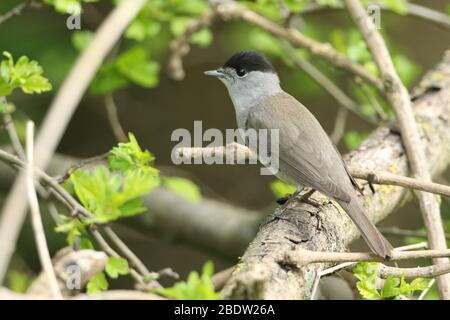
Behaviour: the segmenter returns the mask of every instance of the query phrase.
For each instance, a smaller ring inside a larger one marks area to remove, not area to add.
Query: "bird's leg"
[[[299,201],[306,203],[314,207],[319,208],[320,206],[321,205],[317,202],[311,199],[309,199],[316,190],[314,189],[312,189],[308,191],[299,198]]]
[[[296,191],[292,194],[288,194],[283,197],[277,199],[276,202],[280,205],[285,205],[287,202],[296,197],[302,192],[304,188],[302,187],[298,187]]]
[[[277,199],[276,198],[276,202],[280,205],[284,205],[293,195],[294,194],[288,194],[284,196]]]

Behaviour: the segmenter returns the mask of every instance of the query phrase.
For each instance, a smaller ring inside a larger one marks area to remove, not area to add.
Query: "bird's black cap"
[[[235,54],[224,63],[223,68],[232,68],[236,70],[244,69],[248,72],[255,71],[267,72],[271,72],[276,73],[272,65],[266,58],[263,54],[255,51],[242,51]]]

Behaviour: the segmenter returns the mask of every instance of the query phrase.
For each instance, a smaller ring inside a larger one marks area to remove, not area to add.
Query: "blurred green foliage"
[[[429,284],[430,279],[421,278],[417,278],[411,281],[410,283],[406,282],[403,275],[401,278],[389,276],[384,282],[381,290],[377,289],[378,275],[378,269],[381,263],[375,262],[360,262],[352,269],[353,273],[358,280],[357,284],[357,288],[362,298],[368,300],[400,299],[402,296],[407,297],[411,297],[415,291],[422,291],[427,289]]]
[[[296,186],[288,184],[284,182],[279,180],[274,181],[270,183],[270,188],[275,197],[280,198],[290,194],[292,194],[297,190]]]
[[[92,295],[107,290],[109,286],[108,279],[107,281],[105,273],[101,272],[92,277],[87,284],[87,293],[88,295]]]
[[[345,135],[344,139],[346,146],[348,150],[353,150],[357,148],[361,143],[362,141],[366,139],[368,135],[364,133],[359,133],[355,131],[348,131]]]
[[[221,298],[220,294],[214,290],[214,286],[212,280],[212,276],[214,272],[214,266],[212,262],[208,260],[203,267],[202,274],[200,275],[195,271],[190,272],[186,281],[177,282],[171,287],[163,288],[154,290],[155,292],[168,298],[182,300],[216,300]]]
[[[199,202],[202,198],[200,188],[195,184],[191,181],[185,178],[179,177],[163,177],[162,181],[164,186],[168,189],[180,195],[186,199],[195,202]]]
[[[34,279],[31,277],[26,273],[20,271],[14,270],[10,270],[7,275],[7,280],[9,289],[16,292],[21,293],[25,293],[33,281]]]
[[[43,2],[54,7],[56,11],[60,12],[60,13],[77,15],[81,13],[82,11],[82,4],[85,3],[94,3],[100,1],[98,0],[43,0]]]

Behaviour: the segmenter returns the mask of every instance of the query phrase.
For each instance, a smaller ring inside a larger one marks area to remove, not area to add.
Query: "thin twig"
[[[221,290],[227,281],[230,277],[234,269],[234,266],[223,270],[216,273],[212,276],[212,280],[215,290]]]
[[[307,265],[313,263],[325,263],[348,262],[362,262],[366,261],[381,262],[397,261],[428,258],[433,258],[450,257],[450,249],[440,250],[427,250],[405,251],[393,251],[391,258],[385,259],[373,253],[367,252],[325,252],[311,251],[303,249],[296,249],[289,252],[280,254],[280,263],[286,263],[286,265],[290,265],[298,267],[303,265]]]
[[[355,82],[357,86],[361,89],[361,91],[370,103],[371,104],[380,120],[385,121],[387,121],[389,117],[388,116],[374,95],[368,88],[367,84]]]
[[[26,141],[27,147],[27,152],[26,152],[28,164],[27,165],[27,193],[31,211],[31,218],[36,242],[39,256],[42,267],[47,276],[47,280],[53,297],[57,299],[62,299],[62,295],[58,283],[53,267],[46,239],[37,197],[35,187],[34,160],[34,125],[32,121],[27,122],[26,131],[27,137]]]
[[[69,169],[68,168],[64,174],[54,179],[56,181],[60,184],[66,181],[75,171],[93,163],[103,161],[108,157],[109,153],[110,152],[106,152],[106,153],[86,159],[85,159],[74,165],[72,165]]]
[[[169,75],[172,79],[176,80],[180,80],[184,79],[185,75],[183,64],[183,58],[190,52],[191,46],[189,42],[189,37],[194,33],[202,29],[203,28],[211,25],[217,16],[217,11],[213,9],[206,11],[198,18],[194,21],[190,23],[183,34],[173,40],[170,44],[170,52],[167,66]]]
[[[107,242],[102,235],[96,228],[94,225],[91,229],[90,227],[90,232],[102,249],[107,254],[112,257],[120,257],[120,256]],[[149,285],[145,283],[145,279],[143,275],[141,275],[138,271],[133,268],[130,268],[130,274],[134,279],[139,287],[146,287]],[[161,285],[156,281],[152,281],[152,285],[153,285],[157,287],[161,287]]]
[[[112,93],[110,93],[105,96],[104,100],[108,118],[109,123],[114,135],[119,142],[127,142],[128,140],[127,136],[120,122],[118,114],[118,109],[113,97]]]
[[[338,110],[336,117],[333,131],[330,135],[330,138],[335,145],[337,145],[345,134],[345,128],[348,116],[348,110],[341,106]]]
[[[391,276],[394,277],[401,277],[403,276],[408,279],[412,279],[420,277],[425,278],[433,278],[450,272],[450,263],[446,263],[444,264],[434,265],[423,267],[405,268],[393,267],[387,266],[383,264],[379,264],[378,273],[381,278],[386,278]]]
[[[117,235],[110,227],[106,226],[102,229],[106,234],[117,247],[130,262],[144,277],[149,276],[150,272],[146,267],[142,261],[131,251],[128,247]]]
[[[0,16],[0,24],[1,24],[13,17],[16,16],[20,15],[23,11],[24,10],[30,6],[34,2],[31,0],[27,0],[19,4],[13,8],[9,11]]]
[[[346,6],[355,23],[358,27],[371,53],[383,80],[383,85],[386,96],[394,110],[401,134],[402,141],[414,176],[427,183],[431,182],[431,176],[424,150],[424,147],[420,140],[419,129],[416,123],[408,91],[397,74],[388,50],[384,41],[359,0],[343,0]],[[430,248],[438,250],[447,248],[442,221],[440,214],[440,205],[438,199],[434,194],[426,192],[416,192],[419,202],[425,226],[428,236],[428,241]],[[437,278],[438,286],[440,293],[441,299],[450,299],[450,276],[446,275]],[[449,259],[434,259],[434,264],[447,263]]]
[[[417,190],[424,191],[441,195],[446,196],[450,196],[450,186],[448,186],[431,182],[426,182],[422,180],[403,176],[396,175],[388,172],[375,172],[371,170],[363,169],[352,167],[350,170],[351,175],[356,178],[368,180],[370,182],[375,184],[388,185],[394,185],[412,189]]]
[[[17,132],[12,118],[10,113],[4,113],[3,116],[3,124],[7,131],[11,142],[12,147],[14,151],[21,159],[25,160],[26,158],[25,152],[23,147],[17,134]],[[0,102],[3,103],[7,103],[7,101],[5,97],[0,97]]]

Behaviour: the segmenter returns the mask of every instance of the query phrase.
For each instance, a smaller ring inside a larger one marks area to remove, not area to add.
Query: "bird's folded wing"
[[[328,137],[316,119],[301,103],[285,92],[268,98],[261,104],[256,105],[249,110],[246,127],[256,129],[279,129],[279,169],[282,174],[287,176],[300,185],[310,187],[338,200],[350,202],[350,195],[340,185],[349,183],[345,169],[342,165],[340,156],[334,148]],[[271,154],[272,158],[278,155],[272,150]],[[271,145],[269,140],[266,145]]]

